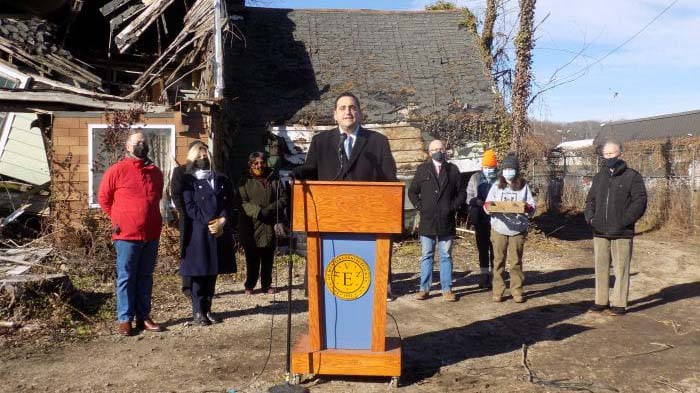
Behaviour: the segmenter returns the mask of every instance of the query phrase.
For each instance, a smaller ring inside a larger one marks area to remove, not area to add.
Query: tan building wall
[[[52,142],[51,156],[52,198],[52,217],[57,225],[68,225],[72,227],[80,224],[80,220],[86,217],[86,213],[88,209],[89,181],[88,124],[108,124],[104,113],[92,112],[56,112],[53,117],[51,138]],[[180,163],[185,163],[188,145],[193,141],[201,140],[207,143],[208,134],[205,130],[205,119],[200,113],[192,114],[183,114],[179,112],[148,114],[142,116],[138,123],[147,125],[152,124],[174,125],[175,129],[176,160]]]

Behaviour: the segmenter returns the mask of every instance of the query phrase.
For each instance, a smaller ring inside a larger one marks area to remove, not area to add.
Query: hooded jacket
[[[594,236],[608,238],[633,238],[635,223],[643,216],[647,205],[647,194],[642,176],[636,171],[628,167],[624,161],[619,161],[612,171],[605,166],[594,177],[586,199],[585,218],[593,228]]]

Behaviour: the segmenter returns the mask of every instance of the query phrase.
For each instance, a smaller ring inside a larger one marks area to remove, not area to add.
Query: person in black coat
[[[201,325],[208,325],[221,321],[211,313],[212,300],[214,295],[217,275],[236,272],[235,252],[233,247],[234,195],[232,184],[227,177],[212,170],[210,156],[205,146],[193,146],[188,153],[188,162],[185,173],[192,176],[187,176],[183,191],[183,205],[188,219],[185,226],[182,246],[184,250],[180,267],[180,275],[191,277],[192,283],[191,297],[194,323]]]
[[[622,159],[622,146],[620,142],[609,140],[603,146],[604,166],[594,178],[587,196],[584,215],[586,220],[593,229],[593,239],[595,266],[595,302],[589,311],[596,312],[605,312],[614,316],[625,315],[629,295],[630,267],[635,224],[644,214],[647,204],[647,194],[643,178],[638,172],[628,167]],[[609,291],[609,273],[611,259],[614,267],[615,282],[611,299]]]
[[[180,259],[184,256],[183,240],[186,223],[189,219],[185,212],[183,200],[183,194],[185,181],[186,169],[189,161],[184,164],[176,167],[173,170],[170,182],[170,191],[171,199],[178,213],[178,226],[180,238]],[[182,280],[181,289],[183,293],[187,298],[191,298],[191,290],[192,284],[189,276],[182,276]],[[194,147],[200,145],[206,149],[208,149],[207,145],[200,141],[193,141],[188,147],[188,151]]]
[[[416,297],[419,301],[427,299],[432,282],[433,262],[436,243],[439,249],[440,263],[440,281],[444,301],[457,301],[456,297],[451,290],[452,282],[452,244],[456,231],[456,213],[461,204],[466,201],[466,187],[462,186],[461,174],[457,166],[446,161],[446,152],[443,142],[439,140],[434,140],[429,144],[430,159],[419,166],[408,190],[408,197],[420,213],[419,231],[422,251],[419,291]]]

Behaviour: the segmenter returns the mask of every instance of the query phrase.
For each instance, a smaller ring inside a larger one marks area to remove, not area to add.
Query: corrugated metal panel
[[[33,184],[40,185],[50,180],[49,169],[43,140],[39,128],[32,128],[31,125],[38,117],[34,114],[16,113],[0,160],[0,175],[7,176]]]
[[[700,110],[698,110],[632,120],[614,122],[603,125],[599,133],[594,142],[597,146],[609,138],[614,138],[623,142],[635,140],[656,139],[661,139],[669,137],[700,136]]]

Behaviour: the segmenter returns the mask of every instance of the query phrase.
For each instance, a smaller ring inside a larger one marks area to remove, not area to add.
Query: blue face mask
[[[489,179],[495,179],[497,175],[497,170],[494,168],[483,168],[482,173],[483,171],[484,176]]]
[[[508,168],[507,169],[503,169],[503,176],[506,180],[511,181],[516,176],[516,172],[518,172],[514,169]]]

